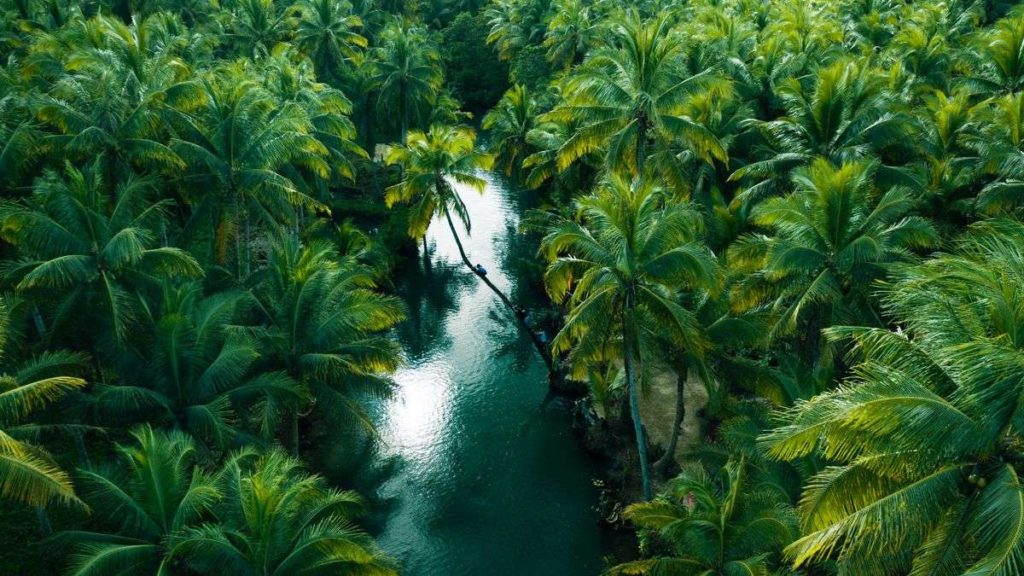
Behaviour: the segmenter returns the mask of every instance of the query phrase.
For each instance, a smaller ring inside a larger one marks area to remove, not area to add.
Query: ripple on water
[[[399,330],[409,361],[396,376],[397,392],[379,414],[379,427],[386,447],[365,467],[370,471],[391,457],[401,462],[378,487],[378,496],[388,503],[387,518],[379,537],[380,544],[403,564],[403,573],[415,576],[525,576],[587,576],[599,573],[602,548],[593,506],[597,497],[591,482],[595,469],[570,432],[570,405],[564,401],[546,402],[547,382],[543,366],[528,343],[503,317],[495,296],[460,267],[457,249],[443,220],[433,224],[427,238],[434,250],[431,271],[410,267],[397,279],[401,292],[416,310],[418,327],[438,327],[424,339],[425,330]],[[529,240],[515,232],[518,216],[513,209],[523,203],[497,179],[490,177],[485,195],[461,189],[473,223],[473,236],[463,237],[469,257],[489,268],[491,281],[528,301],[530,293],[505,276],[509,243]],[[445,278],[446,285],[439,286],[436,278]]]

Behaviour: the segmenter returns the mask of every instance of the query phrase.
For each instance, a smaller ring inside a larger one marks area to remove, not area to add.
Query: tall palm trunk
[[[483,274],[478,271],[467,256],[447,207],[443,211],[461,257],[464,264],[496,294],[516,319],[519,326],[530,338],[536,350],[543,360],[550,374],[554,374],[554,363],[549,349],[527,324],[523,315],[517,313],[517,309],[508,297]]]
[[[647,450],[647,442],[640,411],[638,378],[636,373],[639,369],[639,359],[634,357],[636,342],[635,330],[633,325],[634,301],[634,289],[631,285],[627,290],[625,300],[625,308],[623,318],[623,358],[627,381],[629,408],[634,430],[640,468],[643,497],[645,501],[651,500],[653,496],[650,474],[650,468]]]
[[[669,444],[665,453],[654,465],[655,470],[660,474],[665,474],[673,461],[679,438],[685,410],[684,396],[685,392],[686,380],[688,376],[688,371],[684,365],[677,377],[676,394],[676,403],[674,420],[671,432]]]

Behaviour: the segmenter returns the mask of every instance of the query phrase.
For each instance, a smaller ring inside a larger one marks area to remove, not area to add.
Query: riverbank
[[[585,450],[572,429],[574,399],[552,392],[545,366],[499,300],[464,265],[445,222],[433,222],[427,236],[425,258],[420,244],[415,253],[396,260],[392,275],[396,293],[406,302],[409,319],[394,332],[403,349],[404,367],[395,374],[394,396],[376,402],[370,417],[380,432],[378,447],[346,464],[326,453],[317,458],[356,478],[355,488],[366,492],[376,505],[371,525],[382,547],[402,564],[405,573],[419,576],[557,574],[571,576],[595,576],[606,566],[603,559],[612,552],[598,512],[602,463]],[[460,189],[473,225],[470,231],[458,228],[468,256],[488,269],[488,279],[539,319],[550,306],[535,273],[543,268],[536,258],[536,238],[519,231],[520,216],[537,204],[531,192],[508,186],[500,177],[489,175],[485,194]]]

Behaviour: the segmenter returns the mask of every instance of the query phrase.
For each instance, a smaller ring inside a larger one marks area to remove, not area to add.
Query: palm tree
[[[232,31],[230,35],[240,47],[242,53],[256,60],[268,56],[277,44],[289,39],[295,29],[296,11],[291,6],[285,7],[275,4],[275,0],[232,0],[233,7],[231,23]]]
[[[34,164],[48,147],[40,125],[32,116],[28,91],[12,63],[4,68],[0,68],[0,173],[7,175],[0,190],[6,191],[14,188],[21,183],[21,179],[30,173]]]
[[[203,238],[204,229],[210,230],[215,260],[221,265],[227,260],[228,241],[234,237],[236,273],[240,279],[251,271],[250,228],[252,217],[269,226],[292,223],[296,220],[295,207],[300,206],[315,210],[322,206],[300,190],[282,172],[288,165],[298,165],[320,175],[330,174],[330,167],[326,161],[329,151],[312,133],[311,121],[303,105],[293,101],[279,102],[255,82],[243,78],[240,70],[216,75],[203,84],[207,95],[207,106],[196,116],[179,116],[176,128],[181,137],[173,140],[173,148],[189,161],[189,170],[181,177],[187,199],[194,206],[186,230],[186,236]]]
[[[549,294],[555,302],[568,302],[569,310],[563,327],[551,343],[554,353],[567,352],[575,377],[584,377],[587,367],[600,362],[621,361],[625,369],[629,406],[636,439],[644,499],[652,498],[646,438],[638,409],[643,363],[652,348],[654,339],[666,340],[698,356],[708,347],[696,317],[673,298],[670,292],[681,288],[695,290],[714,288],[719,276],[714,256],[699,240],[700,217],[690,206],[669,201],[664,191],[651,179],[627,180],[613,174],[607,178],[598,194],[577,201],[578,220],[552,215],[540,249],[550,262],[544,279]]]
[[[984,139],[979,130],[982,106],[972,105],[967,94],[963,90],[950,95],[938,91],[923,98],[924,106],[919,118],[919,149],[925,176],[925,185],[920,198],[921,211],[936,220],[949,216],[949,212],[956,211],[962,214],[970,212],[971,197],[982,162],[973,146],[984,141],[983,147],[992,150],[997,141]]]
[[[576,130],[558,152],[558,168],[563,170],[580,158],[595,151],[606,151],[606,164],[609,169],[625,170],[634,175],[640,172],[651,150],[650,143],[657,147],[679,139],[703,157],[726,161],[726,154],[718,140],[703,126],[681,114],[680,106],[692,94],[707,90],[724,99],[732,92],[730,83],[708,69],[692,74],[681,65],[680,52],[682,45],[674,36],[667,17],[645,23],[633,12],[625,21],[612,27],[609,46],[594,52],[577,71],[566,79],[565,102],[541,118],[546,121],[577,124]]]
[[[387,189],[385,200],[389,207],[399,203],[412,205],[408,214],[408,235],[414,239],[424,238],[428,227],[439,213],[444,215],[465,266],[494,292],[516,318],[519,326],[529,337],[551,373],[554,367],[547,347],[527,324],[518,307],[475,266],[465,251],[452,216],[453,211],[468,232],[472,229],[469,216],[455,184],[468,186],[482,193],[487,182],[478,175],[478,171],[489,169],[494,158],[474,148],[475,132],[464,126],[433,125],[428,132],[411,131],[407,146],[391,148],[387,157],[387,163],[400,165],[403,170],[403,180]]]
[[[670,574],[684,576],[729,576],[739,574],[769,574],[782,548],[794,540],[799,533],[796,512],[788,505],[787,495],[775,485],[766,483],[751,485],[748,464],[742,459],[726,463],[716,476],[709,475],[699,464],[686,467],[680,476],[668,483],[664,494],[654,501],[634,504],[625,509],[624,516],[641,529],[655,531],[664,543],[665,553],[654,558],[630,562],[616,566],[604,573],[609,576]]]
[[[311,391],[318,404],[330,407],[341,406],[368,428],[374,427],[358,403],[360,393],[369,393],[378,397],[386,396],[393,386],[387,376],[399,366],[399,352],[396,342],[384,334],[404,318],[404,308],[396,298],[378,293],[372,271],[350,258],[342,259],[333,245],[319,240],[303,245],[293,236],[286,236],[273,245],[267,266],[253,290],[259,310],[267,323],[267,329],[257,332],[261,349],[271,365],[285,373],[293,382],[291,388]],[[306,394],[291,393],[281,401],[269,397],[265,403],[265,433],[273,433],[276,422],[275,413],[287,410],[291,414],[290,447],[293,453],[298,454],[298,413],[310,394]]]
[[[544,40],[544,45],[547,49],[547,60],[556,68],[567,70],[577,63],[582,56],[587,53],[598,35],[598,27],[592,18],[591,5],[581,0],[555,0],[553,8],[554,13],[547,25],[547,30]]]
[[[117,446],[118,469],[86,469],[79,472],[85,500],[91,504],[96,514],[118,529],[113,532],[80,530],[64,532],[59,537],[77,544],[69,572],[75,576],[99,576],[137,574],[166,574],[182,560],[168,545],[168,539],[209,516],[213,506],[222,496],[210,475],[204,473],[195,466],[198,455],[193,440],[183,432],[156,432],[146,425],[131,432],[131,443]]]
[[[774,235],[751,234],[738,239],[729,249],[729,260],[735,272],[748,275],[733,287],[733,307],[741,311],[770,301],[779,318],[772,332],[773,336],[789,335],[797,328],[798,322],[814,318],[808,333],[815,334],[819,328],[843,320],[881,324],[872,306],[869,292],[872,282],[883,277],[890,264],[911,260],[911,250],[933,247],[938,243],[937,233],[927,220],[910,215],[916,204],[914,197],[904,188],[892,188],[873,199],[876,194],[872,185],[875,165],[864,162],[850,162],[836,168],[824,159],[818,159],[807,169],[798,171],[794,179],[797,190],[787,197],[771,199],[757,206],[751,217],[755,224],[772,231]]]
[[[2,369],[0,373],[0,496],[40,508],[55,500],[83,505],[76,496],[71,479],[44,449],[30,443],[45,426],[25,421],[31,413],[56,401],[69,392],[83,388],[86,384],[85,380],[68,374],[80,373],[87,359],[82,355],[63,352],[47,352],[26,362],[13,363],[8,349],[11,336],[10,316],[6,299],[0,299],[0,358]]]
[[[979,35],[977,48],[965,54],[973,65],[970,70],[974,73],[964,80],[970,89],[985,95],[1011,94],[1024,88],[1024,16],[1018,15],[999,20],[993,28]]]
[[[688,412],[686,401],[688,391],[701,387],[709,394],[722,398],[730,380],[742,380],[745,385],[752,385],[763,396],[767,395],[761,386],[765,383],[764,371],[754,367],[748,355],[756,356],[764,352],[767,346],[771,318],[764,310],[758,309],[739,314],[729,312],[728,291],[712,293],[705,291],[690,293],[680,291],[674,296],[680,304],[691,311],[699,323],[707,345],[706,350],[693,351],[675,348],[672,342],[665,342],[666,350],[662,354],[676,373],[676,400],[675,415],[665,453],[652,467],[660,473],[665,474],[675,462],[677,449],[685,416]],[[695,412],[696,406],[691,406],[689,412]],[[775,381],[770,381],[770,386],[775,386]]]
[[[523,48],[532,44],[538,44],[542,41],[545,30],[544,21],[551,0],[494,0],[488,7],[485,13],[490,29],[486,41],[495,46],[501,60],[510,60]]]
[[[164,285],[162,301],[150,305],[151,313],[143,333],[137,334],[128,349],[117,359],[122,376],[119,383],[99,386],[92,398],[94,410],[122,421],[126,418],[142,418],[154,425],[167,425],[184,431],[215,448],[225,449],[239,431],[236,405],[242,403],[245,415],[255,411],[255,420],[262,422],[273,417],[260,412],[268,407],[297,401],[302,394],[285,374],[272,372],[254,373],[253,368],[259,357],[255,342],[238,327],[231,328],[249,306],[248,299],[240,292],[223,292],[203,298],[198,282],[178,286]]]
[[[981,171],[996,176],[996,180],[984,186],[976,198],[975,207],[983,214],[991,215],[1014,210],[1024,201],[1024,131],[1024,93],[1020,92],[988,100],[988,110],[983,126],[969,141],[972,148],[976,149]]]
[[[830,328],[828,336],[852,341],[851,361],[857,363],[847,383],[781,413],[783,425],[761,438],[770,457],[788,461],[816,453],[833,464],[819,471],[807,484],[800,505],[803,535],[786,550],[796,567],[832,558],[847,572],[859,574],[1015,574],[1024,562],[1024,541],[1018,528],[1024,521],[1024,503],[1018,469],[1023,438],[1017,420],[1024,353],[1022,335],[1024,226],[1019,221],[996,219],[975,224],[956,244],[953,251],[902,271],[884,293],[885,305],[898,329],[847,327]]]
[[[313,68],[306,60],[294,64],[292,54],[286,53],[268,58],[263,73],[272,96],[280,103],[295,103],[302,108],[309,120],[308,131],[326,151],[325,159],[326,165],[317,159],[311,162],[298,158],[282,166],[280,171],[305,194],[313,197],[318,190],[322,199],[330,196],[327,187],[341,181],[354,181],[356,169],[353,163],[354,158],[366,159],[369,154],[355,143],[357,131],[349,116],[352,112],[352,104],[342,91],[317,81]]]
[[[0,208],[0,220],[3,238],[18,249],[21,260],[7,270],[7,278],[20,293],[53,292],[57,297],[50,337],[54,337],[73,321],[89,320],[109,329],[115,342],[123,344],[127,339],[131,328],[139,319],[139,301],[133,294],[133,287],[140,287],[157,278],[201,276],[203,272],[193,257],[181,249],[167,246],[156,246],[168,201],[151,201],[155,179],[132,177],[120,181],[112,196],[102,186],[100,162],[96,162],[84,173],[68,165],[63,176],[49,171],[37,184],[32,197],[20,202],[8,202]]]
[[[537,107],[533,96],[525,86],[517,84],[508,90],[497,104],[484,117],[482,123],[483,128],[489,131],[492,139],[496,144],[494,148],[495,161],[507,177],[519,172],[524,159],[530,154],[531,146],[527,136],[536,124]]]
[[[221,490],[227,497],[217,509],[218,522],[210,522],[175,535],[170,544],[173,555],[187,558],[189,566],[202,573],[228,573],[241,576],[283,576],[297,574],[349,576],[390,576],[398,573],[393,565],[376,547],[371,537],[353,524],[353,519],[365,512],[366,504],[356,493],[328,488],[322,478],[303,471],[300,462],[276,450],[264,455],[244,454],[231,459],[219,475]]]
[[[783,80],[776,89],[785,109],[785,115],[774,120],[752,120],[748,124],[757,129],[769,145],[763,160],[755,160],[733,172],[730,180],[755,179],[740,198],[753,203],[786,190],[792,170],[809,165],[815,158],[823,157],[836,166],[876,155],[886,147],[906,140],[910,136],[908,118],[896,111],[892,96],[885,86],[886,79],[874,68],[851,61],[839,61],[834,64],[819,68],[810,87],[796,79]],[[875,175],[883,185],[917,185],[915,181],[897,167],[880,164]]]
[[[339,0],[301,0],[298,4],[299,18],[294,41],[295,45],[313,61],[320,78],[337,78],[343,66],[359,57],[368,44],[367,39],[354,30],[362,28],[362,21],[358,16],[351,14],[351,9]]]
[[[169,174],[185,167],[183,160],[167,146],[162,117],[171,110],[189,111],[204,97],[197,84],[186,79],[187,66],[161,43],[157,29],[157,19],[153,18],[128,26],[116,18],[100,17],[88,22],[86,33],[97,39],[97,46],[81,49],[73,54],[59,53],[70,73],[60,76],[39,103],[36,114],[40,120],[56,129],[59,135],[54,140],[70,157],[85,159],[103,158],[105,178],[112,182],[129,176],[134,170],[145,169]]]
[[[426,115],[425,110],[436,101],[442,80],[439,54],[424,30],[419,27],[403,25],[389,25],[381,34],[378,47],[372,52],[375,69],[373,80],[379,92],[379,112],[387,112],[398,119],[400,142],[406,143],[408,127],[422,120]]]

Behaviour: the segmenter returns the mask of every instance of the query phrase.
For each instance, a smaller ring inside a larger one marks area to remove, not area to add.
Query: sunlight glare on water
[[[380,453],[362,464],[367,486],[375,487],[383,518],[378,537],[381,546],[402,564],[402,573],[411,576],[591,576],[600,572],[602,549],[595,510],[594,466],[571,431],[571,401],[548,396],[545,367],[493,294],[463,266],[444,218],[434,221],[427,236],[431,251],[430,266],[423,266],[422,256],[407,263],[394,280],[409,309],[409,318],[397,331],[407,363],[396,375],[397,392],[375,415],[382,440]],[[458,187],[471,217],[472,235],[457,225],[470,259],[487,267],[489,279],[526,307],[542,305],[538,286],[519,286],[516,267],[534,259],[536,248],[518,229],[519,217],[529,201],[527,194],[510,189],[499,179],[485,173],[488,183],[484,196],[465,186]]]

